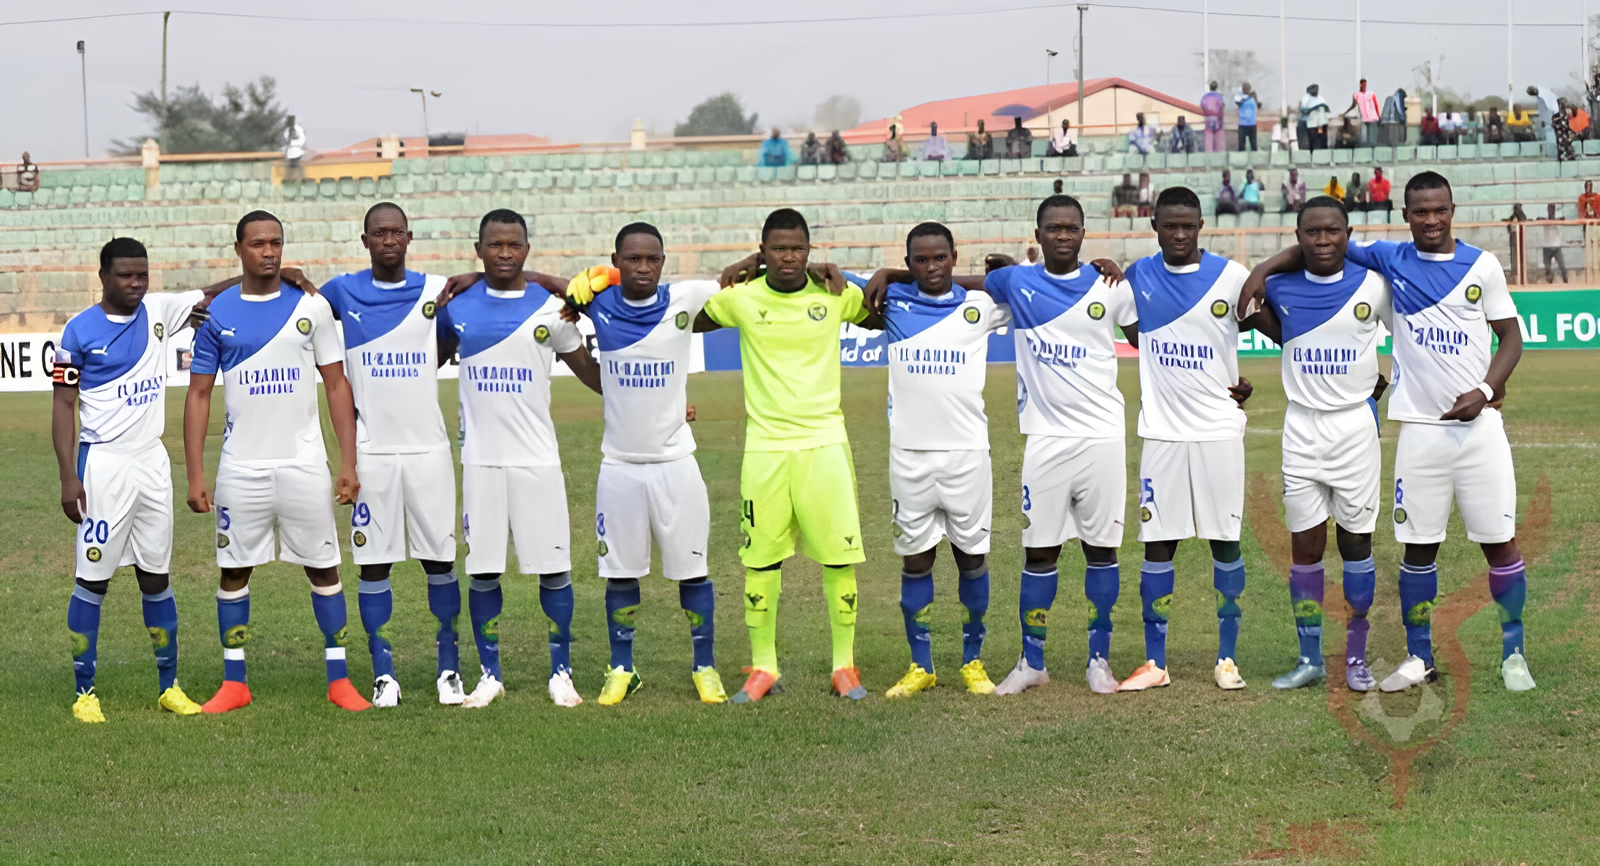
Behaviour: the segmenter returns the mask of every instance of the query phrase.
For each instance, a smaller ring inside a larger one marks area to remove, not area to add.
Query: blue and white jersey
[[[119,453],[133,453],[160,438],[164,431],[165,411],[164,396],[171,350],[167,339],[183,327],[194,305],[204,296],[200,291],[165,294],[147,294],[133,316],[107,315],[98,304],[79,313],[68,322],[54,356],[56,382],[79,387],[80,441]]]
[[[984,286],[997,303],[1008,306],[1013,324],[1018,382],[1017,403],[1021,433],[1099,440],[1123,438],[1125,427],[1125,401],[1117,387],[1116,326],[1132,324],[1137,318],[1130,287],[1125,282],[1108,287],[1094,266],[1085,264],[1067,275],[1052,275],[1044,267],[1021,265],[1002,268],[988,274]]]
[[[906,450],[988,450],[989,442],[983,396],[987,367],[988,336],[1011,322],[1010,312],[985,293],[972,292],[954,285],[941,296],[925,294],[914,282],[889,285],[884,313],[889,373],[888,400],[891,446]]]
[[[716,281],[700,280],[658,286],[654,298],[641,302],[630,301],[617,286],[597,294],[585,310],[595,329],[603,392],[605,428],[601,446],[605,458],[632,463],[653,463],[677,460],[694,452],[696,444],[685,414],[687,402],[686,383],[693,352],[693,322],[712,295],[720,291]]]
[[[1243,266],[1205,251],[1199,263],[1178,267],[1169,266],[1159,253],[1133,263],[1126,271],[1138,313],[1141,404],[1138,426],[1141,438],[1168,441],[1220,441],[1242,436],[1247,418],[1227,390],[1238,381],[1237,348],[1239,329],[1233,311],[1248,272]]]
[[[1382,334],[1381,322],[1390,321],[1390,295],[1387,281],[1378,273],[1346,261],[1340,274],[1323,277],[1305,271],[1268,277],[1265,298],[1280,322],[1282,333],[1282,374],[1285,393],[1291,402],[1313,410],[1334,411],[1359,406],[1369,400],[1378,378],[1378,347]]]
[[[1514,318],[1517,310],[1508,290],[1500,264],[1493,254],[1457,240],[1453,254],[1420,253],[1413,242],[1374,241],[1348,247],[1347,259],[1382,273],[1392,284],[1394,339],[1392,361],[1394,389],[1389,399],[1388,417],[1392,420],[1436,424],[1459,424],[1463,422],[1440,420],[1460,395],[1476,389],[1486,376],[1492,354],[1493,333],[1488,322]]]
[[[292,463],[327,465],[318,408],[317,367],[343,363],[334,317],[326,300],[285,284],[269,295],[243,295],[237,285],[218,295],[209,306],[210,318],[196,335],[191,374],[219,376],[224,389],[226,420],[221,460],[242,463]]]
[[[437,372],[438,360],[434,302],[444,285],[444,278],[406,270],[404,282],[382,283],[373,280],[370,269],[333,278],[319,290],[343,326],[346,373],[351,384],[357,416],[357,441],[360,451],[389,454],[425,452],[449,447],[445,424],[438,406]]]
[[[481,280],[437,311],[437,334],[442,346],[459,346],[459,390],[464,438],[462,464],[484,466],[560,466],[560,458],[555,429],[549,412],[550,381],[555,355],[576,351],[584,342],[576,326],[560,318],[564,301],[535,286],[510,293],[492,290]]]

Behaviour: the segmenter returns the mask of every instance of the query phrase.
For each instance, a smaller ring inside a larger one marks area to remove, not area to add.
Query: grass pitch
[[[898,606],[899,560],[892,555],[886,473],[885,371],[846,370],[845,395],[869,560],[861,569],[857,656],[872,697],[856,705],[828,695],[828,631],[816,565],[796,560],[786,567],[779,639],[788,692],[753,706],[701,706],[689,681],[689,639],[674,587],[658,577],[645,581],[636,659],[646,686],[615,709],[595,705],[608,654],[590,531],[601,422],[600,401],[569,378],[556,383],[555,409],[568,479],[577,593],[575,680],[588,702],[573,711],[552,707],[544,692],[547,660],[534,580],[509,577],[501,633],[508,695],[483,712],[434,704],[432,630],[420,568],[408,563],[395,570],[395,651],[406,700],[398,710],[348,714],[325,703],[321,643],[300,569],[274,564],[256,572],[249,660],[255,705],[223,717],[175,718],[156,711],[153,663],[131,574],[119,572],[104,610],[98,689],[110,724],[85,726],[70,717],[72,682],[65,614],[72,565],[71,530],[59,512],[46,394],[0,395],[0,499],[10,527],[0,541],[0,860],[403,861],[455,860],[697,862],[847,861],[1232,863],[1241,861],[1423,863],[1599,862],[1600,704],[1595,683],[1600,545],[1597,354],[1571,351],[1526,354],[1505,410],[1518,468],[1521,538],[1529,563],[1528,652],[1539,689],[1513,696],[1498,683],[1498,619],[1482,585],[1483,559],[1456,522],[1441,556],[1441,682],[1420,692],[1355,700],[1339,686],[1275,694],[1268,682],[1296,657],[1278,493],[1282,396],[1276,359],[1241,364],[1256,386],[1247,441],[1251,493],[1243,545],[1249,577],[1238,662],[1250,688],[1223,694],[1209,680],[1216,636],[1208,551],[1197,541],[1180,547],[1170,653],[1173,687],[1143,694],[1095,696],[1083,684],[1082,554],[1068,548],[1046,656],[1055,682],[1016,698],[973,698],[959,688],[959,606],[947,550],[936,569],[935,659],[944,682],[913,701],[881,697],[909,663]],[[748,659],[736,551],[742,407],[738,374],[705,374],[691,379],[701,466],[712,493],[719,666],[732,692]],[[1011,368],[995,365],[988,376],[996,499],[988,667],[998,681],[1018,655],[1019,463]],[[202,702],[220,682],[211,522],[182,505],[180,394],[171,394],[167,443],[177,465],[177,539],[173,570],[181,623],[180,682]],[[1380,520],[1371,655],[1380,677],[1404,655],[1395,588],[1399,549]],[[1129,531],[1111,661],[1121,676],[1143,659],[1136,576],[1141,553]],[[1329,671],[1342,648],[1336,552],[1329,550]],[[1129,402],[1129,477],[1136,471],[1137,373],[1125,361],[1120,382]],[[363,641],[352,639],[350,669],[359,686],[371,679]],[[446,417],[454,418],[455,383],[440,386]],[[1396,427],[1384,424],[1387,480]],[[352,637],[364,639],[351,601]],[[464,666],[476,658],[466,635]]]

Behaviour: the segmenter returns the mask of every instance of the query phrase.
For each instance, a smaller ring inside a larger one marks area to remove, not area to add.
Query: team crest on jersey
[[[296,321],[296,327],[299,332],[304,335],[310,335],[312,328],[312,324],[309,318],[302,318]]]
[[[427,301],[422,305],[421,312],[424,318],[431,319],[435,318],[437,306],[435,301]]]
[[[358,547],[363,547],[367,542],[367,537],[364,532],[357,530],[352,534],[352,544]]]
[[[1364,302],[1356,304],[1353,311],[1356,318],[1360,321],[1364,322],[1368,321],[1372,313],[1372,309],[1370,305]]]
[[[1087,309],[1087,313],[1090,318],[1097,321],[1104,317],[1106,310],[1104,304],[1100,302],[1092,302]]]
[[[156,322],[153,327],[153,333],[158,341],[164,339],[165,330],[164,323]]]
[[[225,534],[218,533],[216,545],[218,549],[223,549],[229,546],[230,540]]]
[[[963,318],[969,323],[974,324],[978,323],[981,317],[980,311],[975,307],[969,306],[963,310]]]
[[[1482,287],[1476,284],[1467,287],[1465,291],[1465,297],[1470,303],[1475,303],[1480,300],[1482,293]]]
[[[102,557],[102,550],[98,547],[89,547],[85,554],[86,558],[91,562],[99,562]]]
[[[820,302],[814,302],[808,308],[808,316],[814,321],[822,321],[826,318],[827,312],[826,306]]]
[[[675,318],[675,325],[679,330],[683,330],[687,328],[689,324],[689,314],[685,311],[680,311]]]
[[[1151,510],[1147,507],[1141,507],[1140,512],[1140,518],[1141,522],[1149,522],[1153,517]]]
[[[1219,299],[1213,303],[1210,309],[1213,316],[1217,318],[1221,318],[1228,314],[1229,306],[1227,302]]]
[[[548,327],[544,325],[539,325],[534,330],[533,335],[537,343],[543,344],[547,342],[550,336],[550,331]]]

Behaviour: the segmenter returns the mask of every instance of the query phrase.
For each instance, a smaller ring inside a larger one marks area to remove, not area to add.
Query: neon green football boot
[[[609,669],[597,703],[603,706],[611,706],[620,703],[623,699],[637,690],[643,682],[636,671],[630,671],[618,666]]]
[[[927,689],[933,688],[937,683],[937,678],[935,674],[926,670],[919,665],[913,662],[908,671],[897,683],[886,692],[886,697],[891,698],[911,697]]]
[[[710,704],[719,704],[727,701],[726,693],[718,672],[714,667],[703,666],[693,670],[692,677],[701,701]]]
[[[72,708],[73,715],[80,721],[87,723],[104,723],[106,720],[101,710],[98,698],[91,690],[79,694]]]
[[[190,699],[181,689],[176,682],[160,696],[158,703],[161,709],[180,715],[195,715],[203,712],[202,707]]]

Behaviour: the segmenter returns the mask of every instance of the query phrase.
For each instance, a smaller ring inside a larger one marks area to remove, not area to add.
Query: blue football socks
[[[562,672],[570,672],[571,625],[573,616],[574,598],[569,571],[540,576],[540,605],[549,622],[549,640],[551,671],[552,676]]]
[[[373,678],[384,676],[394,677],[394,668],[392,648],[387,627],[393,612],[393,597],[390,580],[386,578],[378,581],[361,580],[358,585],[358,611],[362,624],[368,635],[368,645],[372,660]]]
[[[1057,568],[1051,567],[1047,571],[1035,572],[1026,568],[1022,571],[1019,601],[1019,610],[1023,635],[1023,656],[1029,667],[1035,670],[1046,670],[1043,653],[1047,632],[1048,615],[1057,593],[1059,576]]]
[[[1319,666],[1323,664],[1321,645],[1324,594],[1325,572],[1321,563],[1309,565],[1292,565],[1290,569],[1289,586],[1292,607],[1299,643],[1299,655]]]
[[[347,620],[347,609],[341,582],[328,587],[312,586],[312,607],[319,628],[325,639],[325,657],[327,678],[330,683],[348,678],[345,647]]]
[[[1490,568],[1489,583],[1491,595],[1500,608],[1503,644],[1503,659],[1514,653],[1523,653],[1524,633],[1522,613],[1526,598],[1526,569],[1523,561],[1519,559],[1510,565]]]
[[[679,583],[680,604],[689,622],[693,656],[693,669],[705,667],[715,668],[714,645],[714,623],[715,591],[712,581],[703,577],[684,580]]]
[[[250,601],[249,588],[246,586],[238,590],[217,590],[218,621],[220,640],[223,647],[225,681],[246,682],[246,670],[244,646],[249,637]]]
[[[990,604],[990,575],[987,562],[980,570],[959,572],[958,587],[958,597],[965,610],[962,628],[963,640],[963,665],[979,658],[987,631],[984,619]]]
[[[607,579],[604,597],[607,623],[607,633],[610,646],[610,664],[612,668],[620,667],[628,671],[634,670],[633,645],[637,617],[641,602],[641,588],[638,578],[620,579]]]
[[[1089,564],[1086,569],[1084,586],[1086,597],[1091,607],[1091,615],[1088,625],[1088,656],[1090,661],[1097,657],[1108,659],[1113,628],[1111,616],[1120,591],[1120,569],[1117,563],[1099,565]]]
[[[1175,582],[1173,564],[1169,562],[1156,562],[1144,561],[1141,566],[1140,593],[1147,659],[1154,661],[1159,668],[1166,669],[1166,642],[1169,614]]]
[[[481,666],[490,676],[502,681],[500,660],[498,622],[503,606],[503,595],[498,575],[473,576],[468,594],[469,615]]]
[[[1245,572],[1242,558],[1229,562],[1214,561],[1214,585],[1217,595],[1217,613],[1219,620],[1218,660],[1235,658],[1241,610],[1237,601],[1245,586]]]
[[[72,639],[73,662],[76,691],[81,694],[90,691],[94,685],[97,662],[97,645],[102,606],[105,596],[91,591],[80,585],[75,585],[68,604],[68,626]]]
[[[1438,573],[1436,564],[1419,566],[1402,563],[1399,578],[1399,592],[1408,653],[1425,661],[1431,668],[1434,664],[1431,633],[1431,616],[1436,603],[1438,587]]]
[[[1368,615],[1375,596],[1375,564],[1372,557],[1357,561],[1346,561],[1343,566],[1342,582],[1345,600],[1351,612],[1346,628],[1346,642],[1345,657],[1347,665],[1356,661],[1365,661],[1369,626]]]
[[[900,606],[901,606],[906,634],[913,663],[930,672],[934,670],[931,655],[931,640],[928,622],[935,593],[932,573],[918,574],[902,573]]]
[[[163,693],[175,684],[178,647],[177,636],[178,626],[177,609],[171,584],[157,594],[143,594],[141,605],[144,623],[151,638],[158,672],[159,692]]]
[[[437,673],[442,674],[446,671],[460,671],[458,639],[458,622],[461,609],[461,598],[458,580],[453,571],[427,575],[429,609],[439,625],[436,635],[438,666]]]

